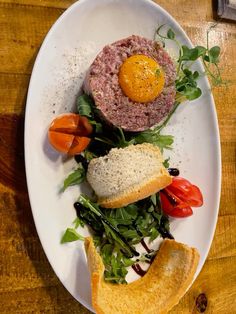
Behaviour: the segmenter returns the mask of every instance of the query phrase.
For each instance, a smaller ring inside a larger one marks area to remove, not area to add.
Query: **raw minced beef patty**
[[[106,46],[103,49],[98,55],[92,64],[87,75],[84,85],[84,90],[91,95],[94,99],[96,106],[100,111],[101,115],[110,123],[115,126],[120,127],[128,131],[141,131],[147,129],[161,121],[172,109],[175,99],[175,88],[176,70],[172,61],[167,52],[154,41],[138,36],[134,35]],[[134,102],[123,93],[118,81],[118,76],[120,67],[127,58],[138,54],[142,54],[155,59],[165,72],[165,84],[162,92],[154,101],[146,103],[140,103]]]

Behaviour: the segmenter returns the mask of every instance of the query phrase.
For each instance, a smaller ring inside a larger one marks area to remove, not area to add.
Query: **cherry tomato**
[[[49,128],[48,134],[48,138],[51,145],[58,151],[62,153],[65,153],[69,155],[75,155],[80,153],[87,147],[91,140],[88,136],[92,133],[93,129],[87,118],[73,113],[67,113],[57,116],[52,122]]]
[[[89,144],[91,140],[91,139],[87,137],[75,136],[73,140],[72,144],[68,152],[69,155],[75,155],[82,152]]]
[[[172,179],[172,183],[168,186],[168,190],[170,191],[176,196],[184,202],[193,207],[199,207],[203,205],[203,197],[201,192],[199,188],[196,186],[192,184],[187,180],[183,178],[179,177],[175,177]]]
[[[163,212],[168,215],[174,217],[178,218],[182,218],[190,216],[193,214],[192,208],[185,202],[184,202],[173,194],[173,193],[166,188],[160,192],[160,195],[162,207]]]
[[[66,113],[60,115],[53,120],[49,128],[50,131],[54,131],[62,133],[77,135],[83,136],[87,136],[91,134],[93,130],[93,128],[86,117],[73,113]]]

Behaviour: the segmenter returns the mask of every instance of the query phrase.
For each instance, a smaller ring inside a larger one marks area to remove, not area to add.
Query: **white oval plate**
[[[97,53],[107,44],[136,33],[151,39],[157,26],[165,23],[172,27],[183,44],[192,45],[185,33],[176,21],[164,10],[159,6],[148,0],[101,0],[97,1],[87,0],[81,0],[70,7],[57,21],[51,29],[43,43],[34,66],[28,94],[25,124],[25,153],[27,180],[31,205],[36,226],[40,239],[46,254],[55,272],[63,284],[76,299],[92,311],[90,295],[90,283],[85,254],[82,241],[65,245],[60,245],[60,239],[63,232],[71,224],[75,217],[73,205],[79,194],[79,187],[72,187],[62,194],[58,192],[63,180],[76,164],[73,159],[67,160],[55,152],[49,145],[46,137],[48,125],[57,114],[64,112],[72,111],[86,71]],[[175,141],[174,150],[165,154],[171,157],[171,165],[179,167],[181,175],[199,186],[203,192],[204,200],[204,206],[194,209],[194,215],[187,219],[173,220],[171,224],[171,230],[177,240],[185,243],[198,249],[201,257],[197,272],[199,273],[207,256],[212,240],[217,220],[220,193],[221,169],[219,134],[216,113],[213,99],[207,79],[202,77],[200,84],[203,91],[202,97],[195,101],[181,105],[164,132],[175,135]],[[86,230],[78,230],[84,235],[88,234]],[[197,69],[203,70],[199,62]]]

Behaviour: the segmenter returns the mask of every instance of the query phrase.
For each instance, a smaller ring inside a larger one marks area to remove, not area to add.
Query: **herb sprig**
[[[181,45],[177,39],[176,40],[176,35],[170,27],[164,35],[161,31],[166,24],[162,24],[156,31],[156,39],[160,41],[164,46],[166,40],[171,40],[178,46],[179,52],[177,63],[177,77],[176,82],[177,100],[181,102],[187,99],[192,100],[199,98],[202,94],[201,90],[197,85],[197,81],[201,74],[197,71],[191,71],[190,68],[194,62],[198,59],[202,60],[205,70],[206,74],[208,74],[210,78],[213,85],[218,85],[223,83],[219,67],[220,53],[220,46],[209,47],[209,34],[212,29],[216,26],[216,24],[209,28],[207,32],[207,47],[199,46],[193,47],[195,48],[190,48],[185,45]]]

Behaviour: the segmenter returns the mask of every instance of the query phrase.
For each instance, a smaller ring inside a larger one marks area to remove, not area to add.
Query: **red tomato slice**
[[[91,140],[91,139],[87,137],[75,136],[72,144],[68,152],[68,154],[74,156],[72,155],[80,154],[89,144]]]
[[[170,191],[176,196],[184,202],[193,207],[199,207],[203,205],[203,198],[202,194],[200,190],[197,186],[193,185],[187,180],[183,178],[179,177],[173,177],[172,182],[168,187],[169,192]]]
[[[49,130],[58,132],[63,133],[76,135],[87,136],[91,134],[93,130],[93,128],[86,117],[73,113],[66,113],[60,115],[53,120],[50,126]]]
[[[75,155],[80,153],[90,144],[91,139],[86,136],[91,134],[93,130],[92,126],[89,122],[87,118],[73,113],[67,113],[57,116],[52,122],[49,128],[48,134],[48,138],[50,143],[57,151],[71,155]]]
[[[49,130],[48,134],[48,138],[51,145],[58,151],[62,153],[68,153],[69,150],[73,142],[74,138],[75,137],[71,134],[59,133],[60,132],[51,131]]]
[[[170,191],[167,189],[163,189],[165,190],[160,191],[160,195],[162,207],[163,212],[168,215],[177,218],[182,218],[190,216],[193,214],[192,208],[186,203],[182,201],[177,197]]]
[[[192,208],[185,203],[181,203],[181,204],[174,208],[169,214],[169,216],[171,216],[177,218],[185,218],[191,216],[193,213]]]
[[[79,120],[80,116],[76,114],[72,113],[66,113],[58,116],[53,120],[49,128],[50,131],[53,131],[62,133],[73,134],[76,132],[79,122]]]

